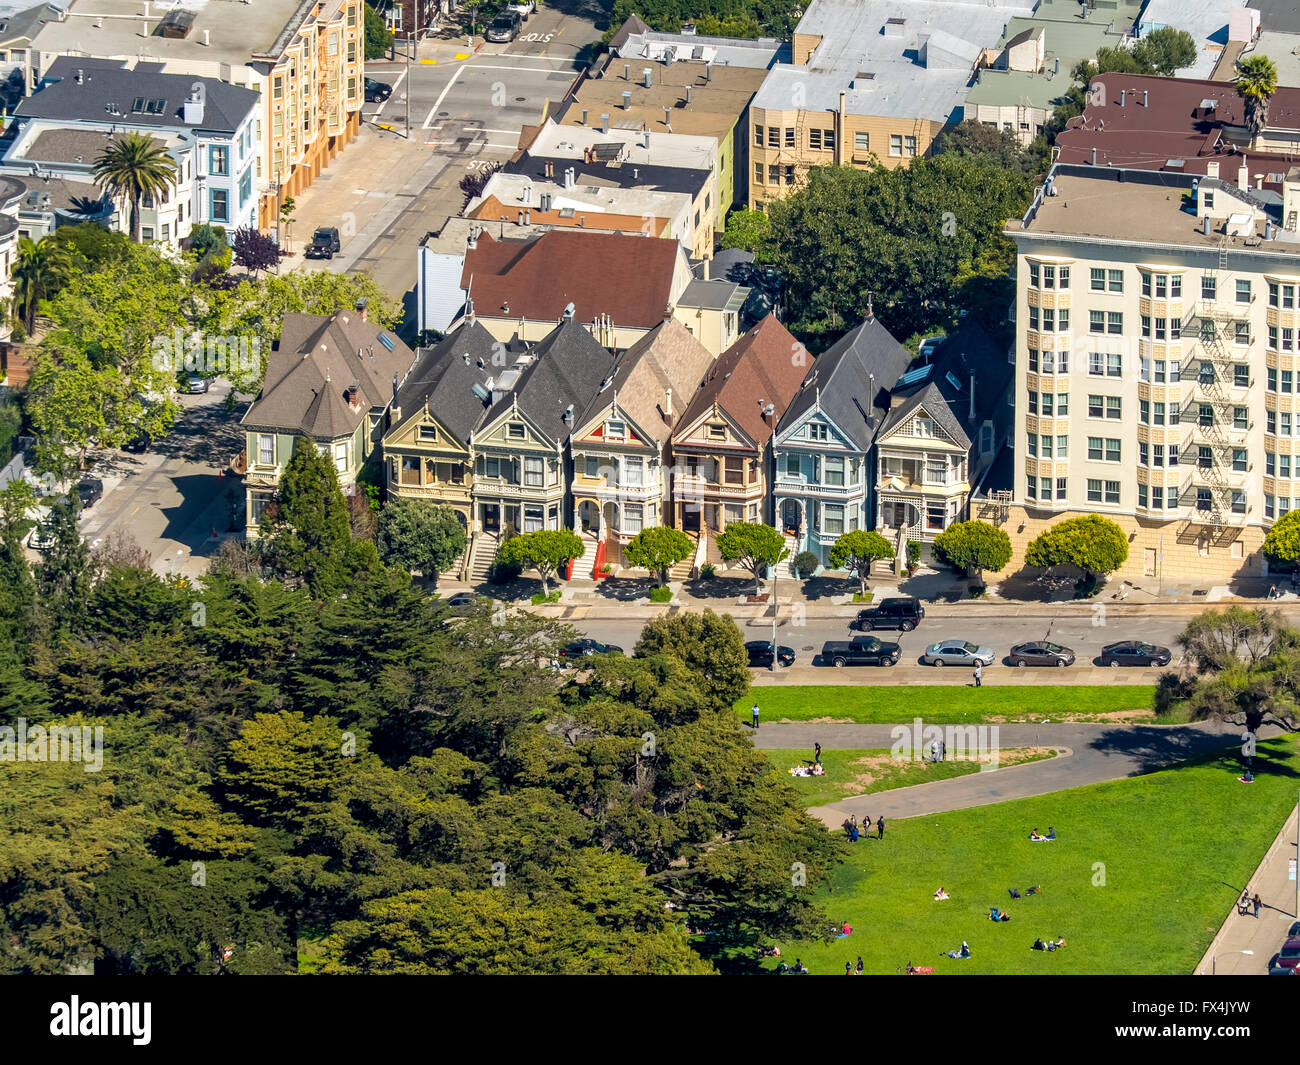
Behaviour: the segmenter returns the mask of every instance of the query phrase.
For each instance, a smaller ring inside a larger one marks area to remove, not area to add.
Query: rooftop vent
[[[887,37],[896,38],[900,38],[904,35],[906,20],[900,17],[894,17],[887,20],[884,25],[883,30],[883,35]]]
[[[178,9],[173,9],[163,18],[158,27],[157,34],[165,38],[180,39],[187,38],[191,31],[196,17],[195,12]]]

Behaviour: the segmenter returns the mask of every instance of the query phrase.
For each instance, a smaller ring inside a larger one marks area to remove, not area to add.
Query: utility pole
[[[778,585],[778,574],[779,558],[777,563],[773,565],[772,578],[773,612],[772,635],[772,652],[773,656],[771,670],[775,674],[779,669],[779,646],[777,642],[777,630],[779,610]]]

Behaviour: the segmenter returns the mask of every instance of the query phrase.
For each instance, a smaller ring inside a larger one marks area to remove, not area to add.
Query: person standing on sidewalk
[[[1260,911],[1262,903],[1260,897],[1257,892],[1253,896],[1252,900],[1253,910],[1253,915],[1257,920],[1259,917]]]
[[[822,748],[820,742],[815,742],[815,752],[814,764],[821,765],[821,760]]]
[[[975,666],[974,675],[974,686],[978,688],[982,686],[982,662],[977,661]]]
[[[759,727],[759,718],[760,710],[757,702],[751,707],[752,723],[753,729],[757,730]]]

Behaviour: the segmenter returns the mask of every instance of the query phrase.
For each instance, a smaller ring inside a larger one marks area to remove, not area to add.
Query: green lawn
[[[893,973],[905,963],[933,966],[938,974],[1190,974],[1294,805],[1300,768],[1295,736],[1260,743],[1255,784],[1240,784],[1237,759],[1223,757],[1138,777],[974,809],[891,822],[884,841],[860,841],[819,894],[832,920],[851,923],[852,936],[830,942],[781,942],[783,962],[801,957],[812,973],[839,974],[861,954],[868,973]],[[1034,938],[1064,935],[1067,947],[1053,954],[1030,950]],[[1007,888],[1042,884],[1042,896],[1009,900]],[[1030,843],[1028,832],[1055,827],[1059,839],[1052,843]],[[972,958],[958,961],[942,956],[965,940],[971,945]],[[995,925],[987,920],[989,906],[1005,907],[1013,920]],[[951,900],[934,902],[932,894],[943,885]]]
[[[791,767],[811,763],[813,755],[809,749],[768,749],[763,752],[777,767],[777,771],[802,797],[806,806],[823,805],[856,795],[869,794],[968,774],[979,771],[979,762],[954,760],[938,763],[893,760],[888,749],[865,749],[823,750],[822,761],[827,775],[816,777],[790,777],[788,771]],[[999,763],[1002,767],[1040,760],[1053,756],[1050,749],[1004,749],[999,751]]]
[[[977,723],[994,719],[1005,722],[1041,719],[1061,720],[1064,714],[1075,720],[1088,720],[1110,712],[1152,708],[1153,685],[1035,685],[979,688],[943,685],[883,686],[794,685],[786,687],[753,687],[745,698],[736,701],[735,711],[746,724],[751,720],[750,709],[755,701],[760,707],[760,722],[803,721],[827,718],[866,723],[899,723],[922,717],[928,724]]]

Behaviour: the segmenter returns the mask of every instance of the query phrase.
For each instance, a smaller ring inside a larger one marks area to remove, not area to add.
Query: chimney
[[[601,118],[602,122],[601,123],[602,133],[609,133],[609,117],[608,113],[602,113]]]
[[[554,174],[554,161],[547,159],[544,164],[544,176],[549,179],[553,178]]]
[[[524,211],[524,225],[531,225],[531,210],[526,208]]]
[[[571,189],[575,184],[575,171],[573,167],[567,167],[564,172],[564,178],[563,187]]]
[[[1216,161],[1209,161],[1207,164],[1207,169],[1206,174],[1208,178],[1219,179],[1219,163]]]
[[[643,68],[643,83],[644,87],[648,88],[652,87],[652,68]]]
[[[394,372],[392,378],[392,406],[395,412],[400,412],[400,408],[397,406],[398,400],[398,376],[396,372]]]
[[[670,127],[670,123],[671,109],[665,106],[664,111],[664,124]]]
[[[85,79],[84,74],[84,69],[78,68],[75,74],[75,79],[76,84],[80,85],[84,84]]]
[[[968,420],[973,423],[976,417],[975,398],[975,376],[972,372],[970,375],[970,390],[968,414]]]
[[[710,62],[705,64],[705,77],[706,83],[711,82],[711,77],[712,63]]]
[[[1274,225],[1270,218],[1266,223],[1264,239],[1270,241],[1274,239]]]
[[[1258,190],[1262,190],[1264,178],[1264,174],[1255,174],[1255,188]]]
[[[1243,159],[1243,163],[1238,167],[1237,182],[1238,188],[1242,190],[1249,190],[1250,186],[1250,176],[1248,168]]]

